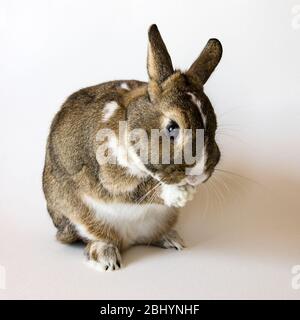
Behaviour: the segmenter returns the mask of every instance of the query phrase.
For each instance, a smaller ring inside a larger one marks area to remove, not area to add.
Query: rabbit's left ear
[[[187,72],[187,76],[188,75],[195,79],[199,84],[204,85],[218,64],[222,56],[222,46],[219,40],[215,39],[210,39],[202,51],[200,55],[192,65]]]
[[[148,47],[147,67],[150,80],[154,81],[159,85],[170,76],[174,72],[171,59],[158,29],[155,24],[150,26],[148,33],[149,40]]]

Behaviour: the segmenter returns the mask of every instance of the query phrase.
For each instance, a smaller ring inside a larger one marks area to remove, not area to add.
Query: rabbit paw
[[[162,186],[161,197],[164,201],[165,205],[169,206],[170,207],[183,207],[188,202],[186,201],[192,200],[193,196],[195,192],[195,188],[190,185],[169,185],[165,184]]]
[[[177,250],[181,250],[185,247],[182,239],[179,235],[176,230],[171,230],[161,238],[161,239],[153,244],[163,248],[170,249],[168,248],[173,248]]]
[[[106,243],[102,241],[96,241],[89,243],[86,249],[86,253],[89,260],[89,264],[97,269],[101,271],[111,271],[116,270],[121,268],[121,256],[119,251],[117,247],[111,244]]]

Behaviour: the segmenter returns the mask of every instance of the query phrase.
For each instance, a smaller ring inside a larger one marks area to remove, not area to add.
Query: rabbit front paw
[[[108,244],[102,241],[94,241],[89,243],[86,249],[86,253],[89,261],[89,264],[93,267],[101,271],[113,271],[121,268],[121,256],[119,251],[117,247],[112,244]]]
[[[192,200],[193,196],[195,192],[195,188],[189,185],[170,185],[164,184],[162,187],[161,193],[161,197],[164,201],[164,205],[171,207],[183,207],[188,202],[186,201]]]

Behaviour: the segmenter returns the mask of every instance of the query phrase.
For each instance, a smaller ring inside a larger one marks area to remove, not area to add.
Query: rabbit
[[[72,94],[64,103],[52,122],[47,142],[43,179],[43,189],[47,203],[47,209],[57,230],[56,239],[62,243],[69,244],[80,241],[86,244],[85,251],[89,263],[100,270],[107,271],[117,270],[122,267],[121,253],[132,245],[150,245],[180,250],[184,248],[183,241],[174,228],[179,214],[178,208],[182,207],[192,198],[197,186],[209,179],[220,159],[220,151],[214,138],[217,126],[216,116],[208,98],[202,88],[222,58],[222,44],[216,39],[210,39],[200,55],[186,72],[174,69],[169,54],[156,25],[151,25],[148,31],[148,43],[147,68],[149,79],[148,83],[135,80],[124,80],[108,82],[82,89]],[[148,132],[153,128],[163,129],[166,134],[172,137],[171,142],[174,150],[182,147],[176,142],[181,128],[204,129],[204,145],[201,158],[192,166],[185,163],[177,164],[171,159],[170,164],[154,163],[143,163],[138,153],[132,145],[127,144],[122,134],[108,144],[109,151],[118,159],[115,163],[100,163],[97,157],[97,151],[102,142],[96,139],[98,131],[105,128],[118,133],[121,121],[127,122],[128,129],[143,128]],[[200,170],[202,174],[186,174],[187,166]]]

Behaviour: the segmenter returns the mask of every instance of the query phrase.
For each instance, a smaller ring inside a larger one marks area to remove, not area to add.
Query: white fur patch
[[[204,172],[207,158],[207,154],[205,145],[203,146],[202,155],[200,161],[196,163],[194,167],[189,171],[189,175],[187,177],[187,181],[193,185],[197,185],[201,183],[207,179],[207,175]],[[189,92],[188,93],[191,97],[192,101],[198,108],[204,123],[204,130],[206,127],[207,123],[207,119],[202,109],[201,101],[193,94],[193,93]]]
[[[103,264],[100,263],[96,261],[92,260],[88,259],[90,260],[86,260],[85,263],[87,266],[97,271],[104,272],[106,271],[103,265]]]
[[[205,173],[205,168],[207,156],[206,151],[205,145],[202,150],[202,153],[200,161],[197,162],[194,167],[191,168],[188,172],[188,174],[186,178],[187,182],[194,186],[195,186],[201,183],[206,180],[208,176]]]
[[[104,263],[102,261],[98,262],[90,259],[85,261],[85,265],[86,265],[91,268],[99,272],[109,272],[113,270],[110,268],[106,269]],[[116,270],[120,269],[117,266]]]
[[[116,159],[118,164],[123,167],[127,168],[129,174],[142,178],[151,174],[147,169],[141,160],[130,145],[127,142],[127,134],[126,132],[122,139],[124,141],[120,141],[114,136],[112,136],[109,141],[109,147],[112,151],[113,154]]]
[[[120,87],[125,90],[130,90],[130,89],[127,83],[126,82],[122,82],[124,83],[121,83]]]
[[[195,191],[194,188],[188,185],[178,185],[172,184],[174,185],[163,184],[162,187],[161,197],[164,201],[165,205],[169,206],[170,207],[183,207],[187,202],[187,201],[192,199]]]
[[[166,220],[166,218],[170,213],[170,209],[163,205],[155,204],[142,204],[114,203],[109,204],[96,199],[86,194],[83,197],[83,201],[93,210],[97,219],[104,221],[116,230],[123,240],[124,246],[127,247],[135,243],[144,243],[150,240],[157,231]]]
[[[87,240],[97,240],[96,237],[95,237],[91,234],[90,234],[84,225],[77,223],[75,224],[74,224],[77,231],[79,235],[83,238]]]
[[[193,103],[196,104],[196,105],[198,108],[204,123],[204,130],[206,127],[207,120],[206,117],[203,112],[201,102],[193,93],[189,92],[188,91],[188,95],[190,95]]]
[[[106,103],[103,109],[103,116],[102,121],[105,122],[109,121],[109,120],[113,115],[118,108],[119,106],[116,101],[113,101]]]

